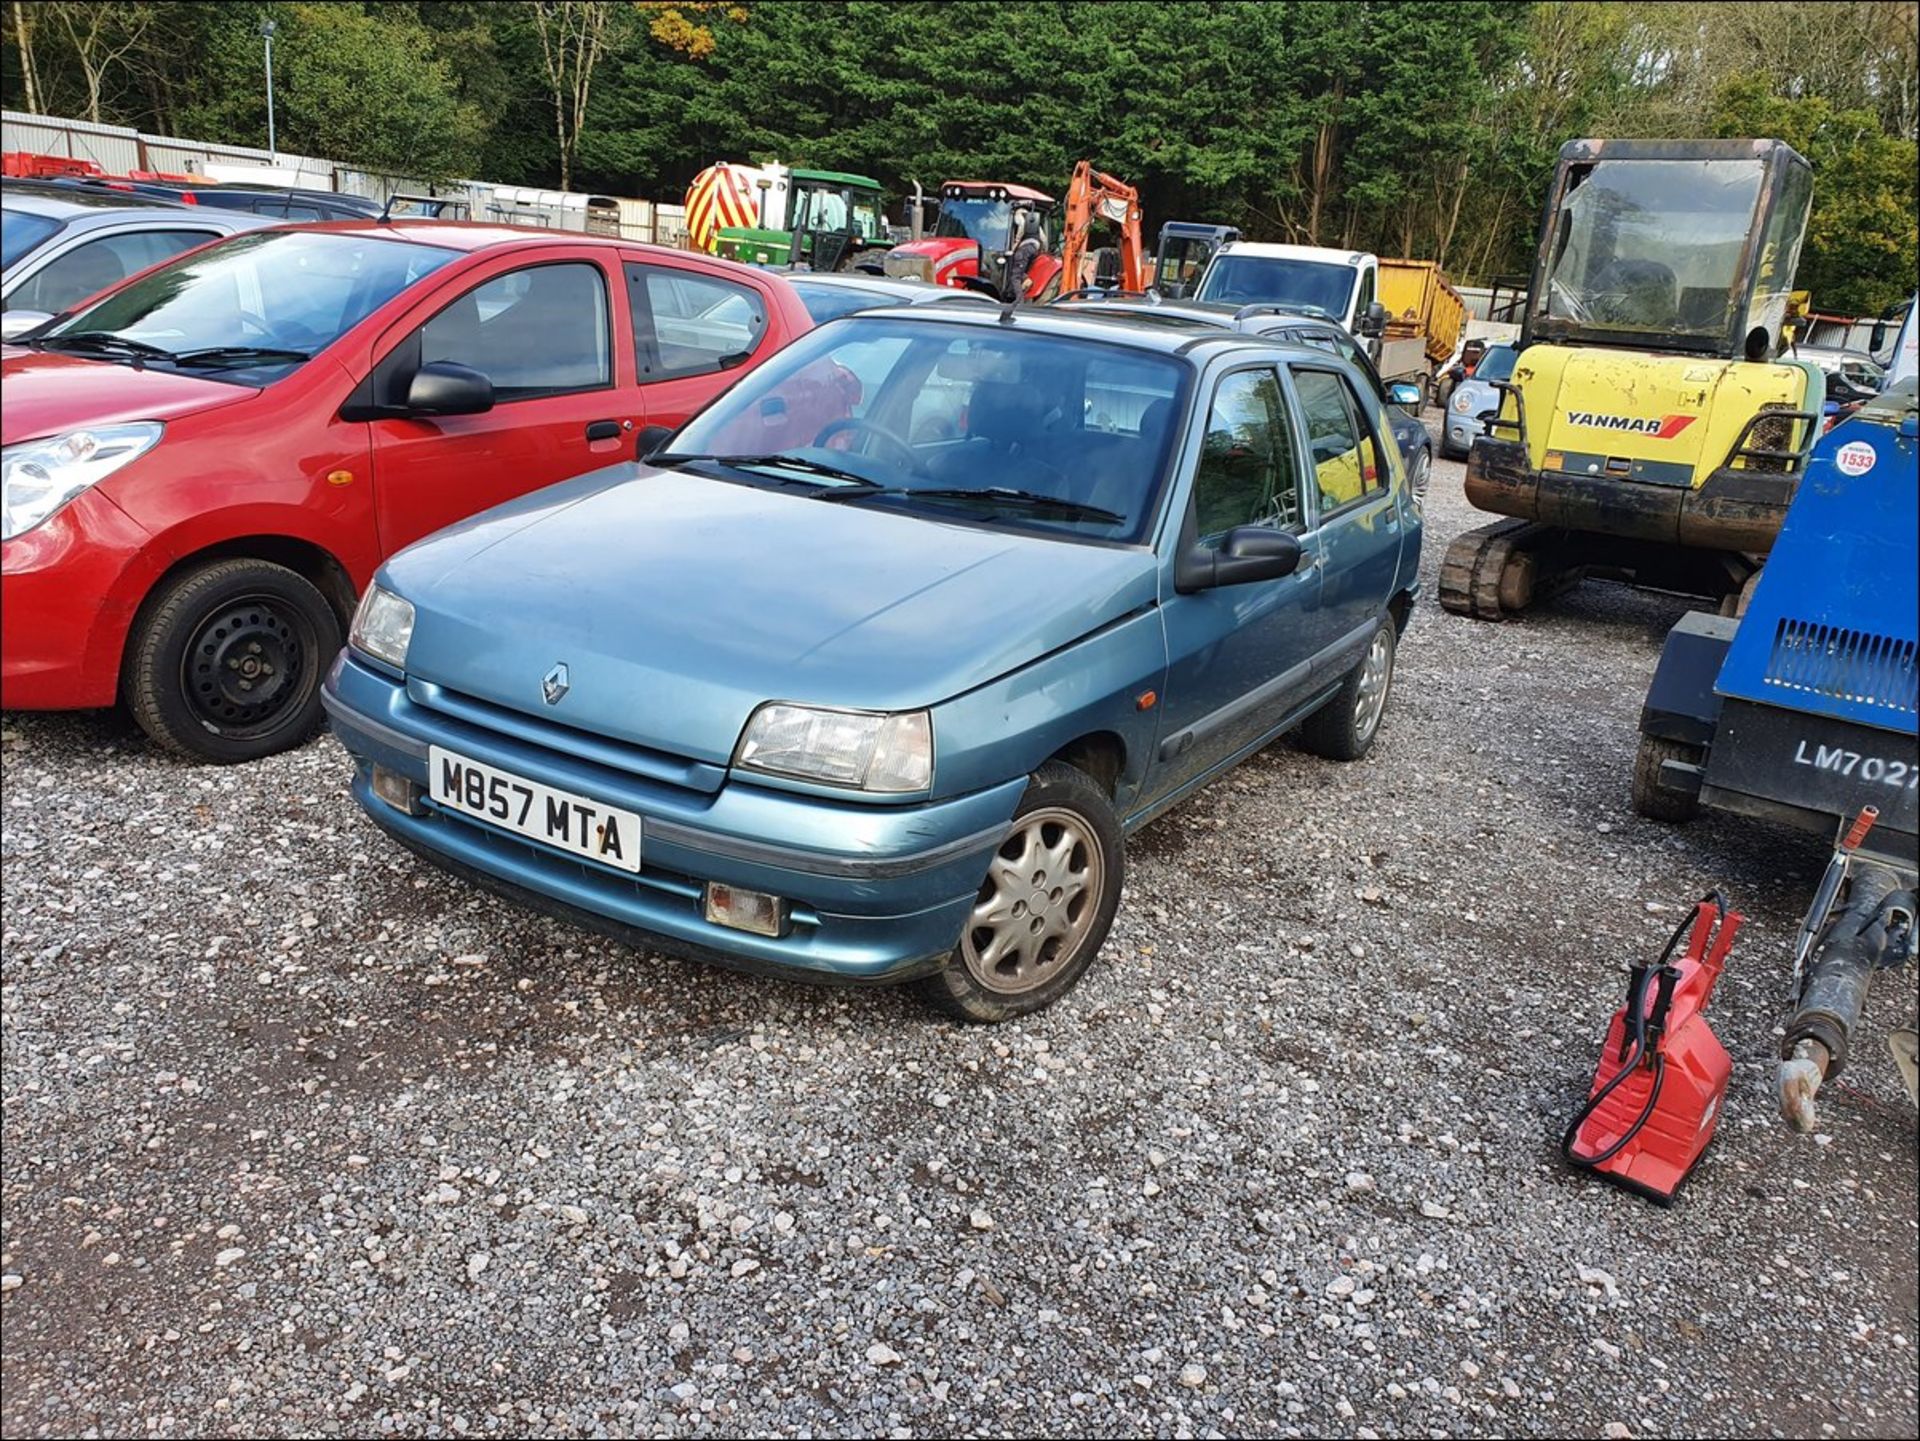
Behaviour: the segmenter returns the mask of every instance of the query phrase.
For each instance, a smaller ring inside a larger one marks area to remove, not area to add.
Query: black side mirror
[[[1375,300],[1370,305],[1359,321],[1359,332],[1363,337],[1372,338],[1383,335],[1388,317],[1387,312],[1382,302]]]
[[[1875,321],[1870,334],[1869,349],[1877,358],[1883,348],[1887,337],[1888,323],[1884,318]]]
[[[1240,526],[1228,532],[1218,550],[1196,545],[1187,551],[1177,567],[1176,590],[1187,593],[1224,586],[1279,579],[1295,573],[1302,559],[1302,549],[1297,536],[1264,526]]]
[[[642,428],[636,439],[636,458],[644,463],[656,452],[660,450],[673,433],[673,429],[664,425],[654,424]]]
[[[409,414],[428,416],[452,416],[484,413],[494,406],[494,391],[490,379],[478,370],[454,362],[441,360],[424,364],[414,374],[407,392],[406,409]]]

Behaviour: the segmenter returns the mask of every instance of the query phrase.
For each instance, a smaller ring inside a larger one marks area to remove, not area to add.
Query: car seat
[[[32,284],[34,300],[30,308],[59,313],[126,278],[126,270],[120,258],[107,243],[96,241],[80,246],[52,262]]]
[[[1137,433],[1088,432],[1069,472],[1072,478],[1070,497],[1079,502],[1136,518],[1152,494],[1156,465],[1166,444],[1175,411],[1173,399],[1163,397],[1151,401],[1141,413]]]
[[[1674,271],[1662,262],[1639,259],[1616,259],[1603,268],[1593,286],[1595,319],[1601,322],[1646,329],[1672,326],[1678,318],[1678,287]]]
[[[998,485],[1064,496],[1061,473],[1045,453],[1044,399],[1026,384],[994,380],[975,384],[966,406],[966,441],[938,452],[928,464],[929,473],[942,480]]]

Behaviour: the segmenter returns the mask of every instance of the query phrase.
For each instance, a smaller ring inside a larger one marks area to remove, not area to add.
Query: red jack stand
[[[1632,966],[1626,1002],[1613,1018],[1588,1100],[1562,1138],[1562,1151],[1570,1163],[1666,1206],[1714,1136],[1731,1070],[1729,1055],[1710,1029],[1703,1014],[1743,918],[1727,910],[1724,897],[1715,891],[1673,933],[1656,963]],[[1690,929],[1687,951],[1676,964],[1669,958]]]

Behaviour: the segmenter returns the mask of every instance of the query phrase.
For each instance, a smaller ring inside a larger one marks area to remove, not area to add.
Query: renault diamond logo
[[[548,705],[555,705],[563,698],[570,688],[570,673],[567,665],[563,662],[557,664],[547,673],[542,682],[543,697]]]

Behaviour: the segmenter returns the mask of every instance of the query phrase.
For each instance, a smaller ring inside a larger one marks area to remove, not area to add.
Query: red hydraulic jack
[[[1743,919],[1717,890],[1704,898],[1672,934],[1656,963],[1632,966],[1626,1002],[1613,1018],[1589,1097],[1562,1138],[1562,1151],[1570,1163],[1666,1206],[1713,1138],[1731,1071],[1730,1057],[1709,1027],[1703,1014]],[[1691,931],[1686,951],[1676,964],[1671,959],[1679,941]]]

